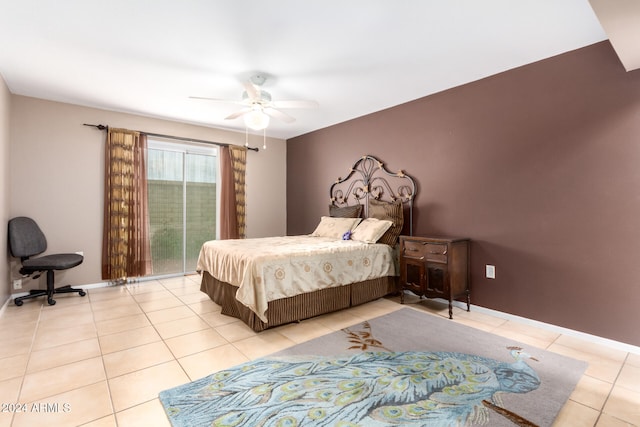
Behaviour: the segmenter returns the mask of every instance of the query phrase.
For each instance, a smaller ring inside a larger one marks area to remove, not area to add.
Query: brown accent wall
[[[414,176],[420,189],[416,201],[415,235],[466,235],[473,240],[471,254],[473,304],[640,346],[640,71],[625,72],[609,42],[603,42],[289,140],[287,144],[287,232],[292,235],[311,232],[321,216],[328,213],[328,187],[339,176],[344,176],[357,158],[368,153],[381,159],[391,171],[401,169]],[[496,279],[484,279],[484,264],[496,265]]]

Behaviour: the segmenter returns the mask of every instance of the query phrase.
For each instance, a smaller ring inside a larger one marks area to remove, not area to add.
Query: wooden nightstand
[[[470,311],[470,276],[469,271],[470,249],[470,240],[465,238],[420,237],[414,236],[400,236],[400,275],[399,290],[401,294],[401,303],[404,303],[404,291],[408,290],[417,295],[429,298],[443,298],[449,300],[449,316],[452,320],[452,300],[462,297],[466,297],[467,311]]]

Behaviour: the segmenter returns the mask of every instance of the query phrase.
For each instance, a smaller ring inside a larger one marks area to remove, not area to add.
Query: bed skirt
[[[264,322],[253,312],[234,298],[238,287],[217,280],[206,271],[202,273],[201,290],[207,294],[213,301],[222,307],[222,314],[239,318],[256,332],[280,325],[309,318],[365,303],[396,292],[396,276],[390,276],[321,290],[269,302],[266,314],[268,322]]]

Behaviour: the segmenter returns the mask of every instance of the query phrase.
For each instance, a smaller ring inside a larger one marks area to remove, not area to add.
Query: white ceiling
[[[245,131],[242,119],[224,120],[226,116],[238,109],[238,105],[189,99],[193,96],[240,100],[243,81],[255,70],[273,76],[264,85],[275,100],[306,99],[318,101],[319,109],[285,111],[298,119],[289,125],[272,119],[266,135],[287,139],[475,80],[608,39],[587,0],[326,0],[322,1],[282,0],[261,1],[239,0],[0,0],[0,72],[12,93],[27,96],[204,125]]]

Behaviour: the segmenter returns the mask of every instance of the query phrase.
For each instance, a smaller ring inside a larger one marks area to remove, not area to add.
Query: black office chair
[[[85,290],[72,288],[69,285],[54,289],[54,271],[73,268],[83,262],[83,256],[75,253],[53,254],[35,258],[30,257],[43,253],[47,248],[47,244],[45,236],[34,220],[27,217],[17,217],[9,220],[8,229],[9,249],[13,256],[21,259],[22,267],[19,272],[26,277],[34,273],[39,273],[32,277],[37,279],[43,271],[47,273],[47,290],[30,290],[29,295],[15,298],[14,302],[18,306],[23,305],[23,300],[41,296],[47,295],[49,305],[53,305],[57,302],[53,298],[54,293],[66,293],[77,292],[81,297],[86,295]]]

